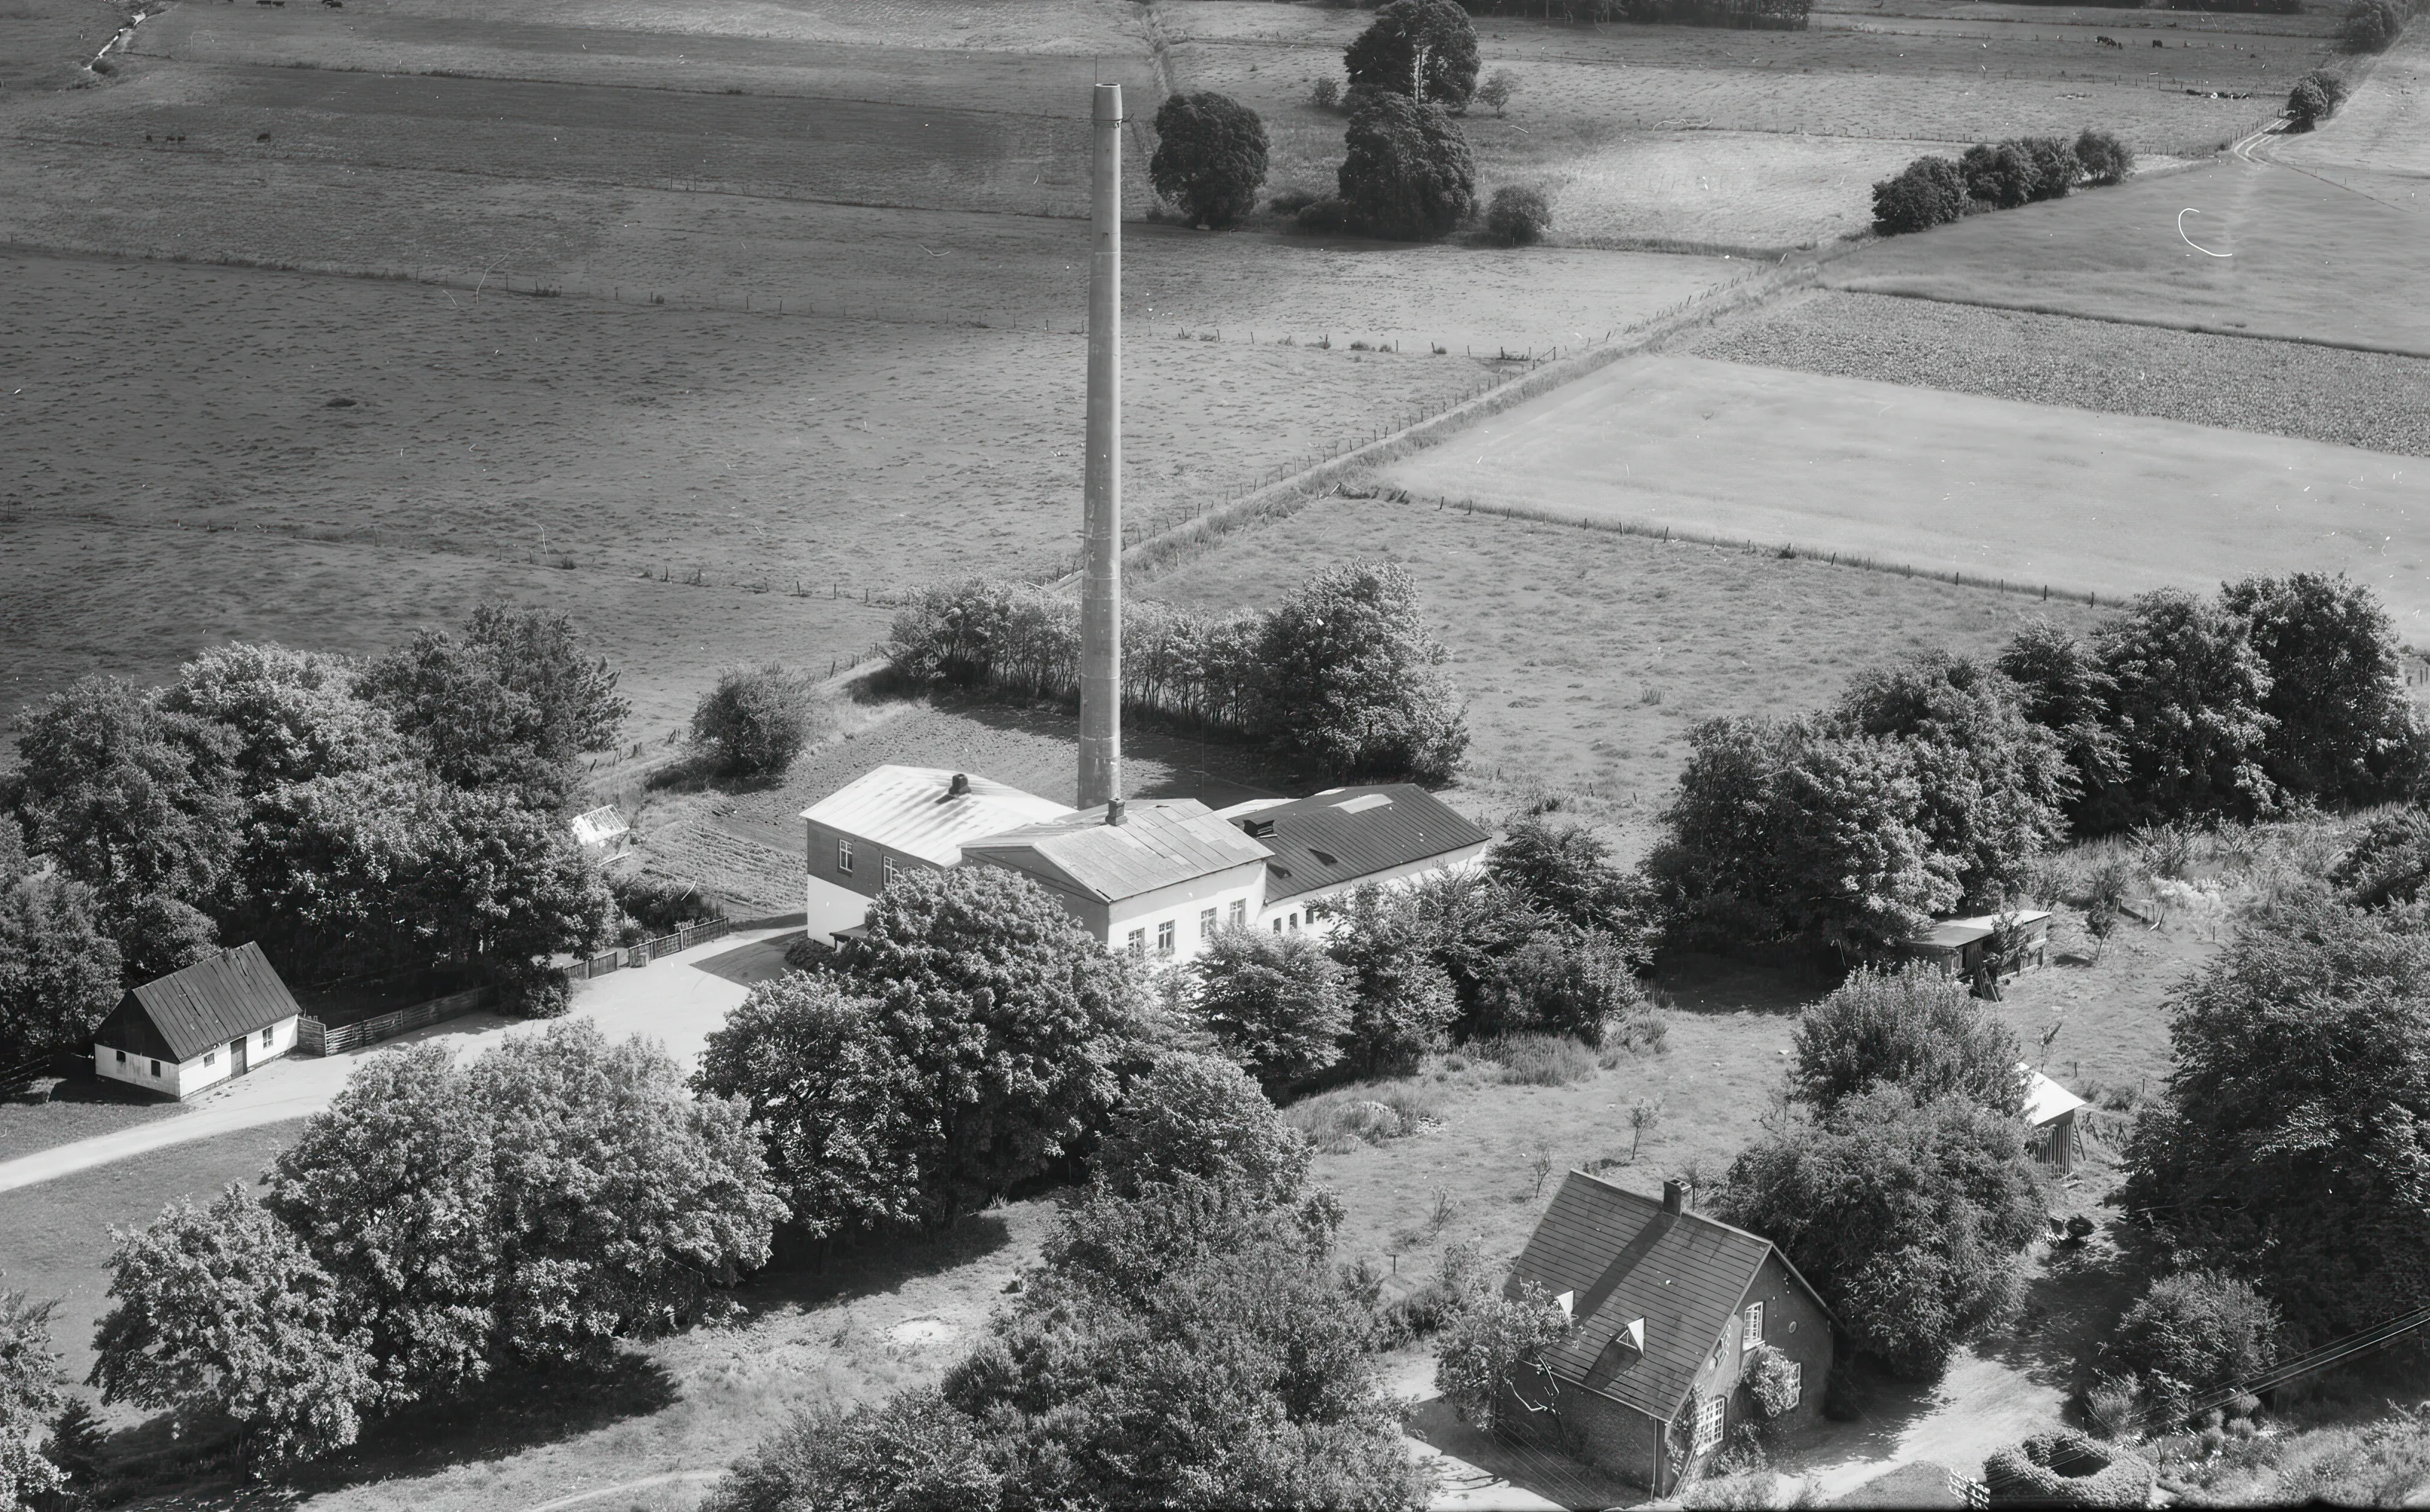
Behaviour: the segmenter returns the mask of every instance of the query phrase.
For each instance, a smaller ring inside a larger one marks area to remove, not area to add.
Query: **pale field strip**
[[[2378,590],[2405,635],[2430,627],[2430,463],[2323,443],[1671,356],[1635,357],[1478,424],[1463,438],[1382,469],[1378,477],[1419,497],[1523,507],[1556,520],[1590,520],[1693,532],[2007,581],[2122,596],[2167,585],[2203,588],[2254,572],[2344,572]]]

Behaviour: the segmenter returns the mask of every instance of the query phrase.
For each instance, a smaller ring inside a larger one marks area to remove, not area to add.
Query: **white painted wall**
[[[1259,859],[1193,881],[1118,902],[1107,908],[1103,939],[1110,951],[1128,950],[1130,931],[1141,931],[1144,955],[1151,961],[1183,963],[1202,953],[1212,931],[1202,931],[1203,916],[1208,908],[1214,911],[1213,932],[1230,926],[1233,904],[1240,904],[1243,924],[1254,924],[1262,912],[1265,866]],[[1158,951],[1158,925],[1169,922],[1173,925],[1174,946],[1169,957]]]
[[[1388,887],[1411,884],[1436,872],[1473,871],[1481,865],[1486,846],[1482,843],[1444,856],[1351,879],[1345,882],[1271,902],[1257,914],[1257,928],[1283,931],[1314,929],[1329,938],[1337,926],[1335,918],[1310,920],[1307,916],[1308,906],[1342,899],[1360,886],[1372,881]]]
[[[807,930],[810,938],[830,941],[838,931],[857,926],[865,922],[872,898],[812,874],[807,880]]]
[[[222,1043],[193,1059],[181,1063],[143,1056],[96,1043],[93,1054],[96,1072],[101,1077],[181,1099],[229,1079],[234,1064],[226,1043]],[[291,1052],[296,1040],[296,1020],[291,1017],[268,1027],[269,1042],[265,1044],[260,1030],[246,1037],[247,1071]]]

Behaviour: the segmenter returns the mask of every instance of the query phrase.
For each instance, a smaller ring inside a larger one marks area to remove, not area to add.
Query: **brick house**
[[[1564,1304],[1577,1326],[1547,1357],[1540,1379],[1519,1382],[1521,1437],[1580,1458],[1667,1496],[1685,1471],[1721,1447],[1737,1426],[1756,1417],[1743,1373],[1751,1352],[1761,1344],[1787,1357],[1797,1381],[1797,1399],[1778,1425],[1793,1431],[1818,1422],[1834,1353],[1834,1320],[1813,1289],[1768,1239],[1694,1212],[1690,1188],[1670,1181],[1659,1199],[1634,1193],[1582,1171],[1570,1172],[1514,1268],[1509,1291],[1530,1281]],[[1681,1464],[1667,1450],[1673,1422],[1691,1450]]]

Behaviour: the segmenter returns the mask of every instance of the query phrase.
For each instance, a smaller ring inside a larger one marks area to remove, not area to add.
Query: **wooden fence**
[[[679,927],[676,932],[596,955],[565,968],[569,980],[589,980],[623,968],[645,966],[653,960],[728,934],[735,926],[731,921],[720,919]]]
[[[393,1038],[409,1031],[486,1006],[495,994],[492,988],[481,987],[438,998],[350,1024],[331,1027],[308,1015],[298,1018],[296,1052],[316,1057],[338,1054]]]

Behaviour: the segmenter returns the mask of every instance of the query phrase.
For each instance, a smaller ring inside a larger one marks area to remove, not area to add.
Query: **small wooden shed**
[[[2059,1174],[2069,1173],[2082,1155],[2082,1133],[2078,1113],[2089,1105],[2046,1075],[2021,1066],[2028,1078],[2024,1115],[2029,1127],[2028,1151],[2036,1161]]]
[[[1932,962],[1951,973],[1970,980],[1978,974],[1987,961],[2001,915],[1984,915],[1939,920],[1921,930],[1902,946],[1902,954],[1908,958]],[[2022,938],[2018,957],[2006,965],[2003,976],[2046,965],[2050,912],[2040,910],[2022,910],[2011,916]]]

